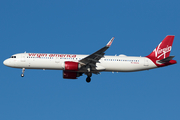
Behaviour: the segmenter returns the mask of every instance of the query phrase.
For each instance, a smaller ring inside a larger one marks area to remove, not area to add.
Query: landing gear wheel
[[[22,68],[22,72],[21,77],[24,77],[25,68]]]
[[[91,80],[91,78],[89,77],[88,78],[87,76],[86,81],[88,84]]]
[[[24,74],[22,72],[21,77],[24,77]]]

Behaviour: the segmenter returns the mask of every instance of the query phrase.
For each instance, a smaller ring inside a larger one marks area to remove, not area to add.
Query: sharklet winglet
[[[110,47],[115,37],[112,37],[110,41],[107,43],[106,47]]]

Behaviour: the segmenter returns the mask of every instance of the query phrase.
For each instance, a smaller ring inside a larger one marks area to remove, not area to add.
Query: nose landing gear
[[[25,68],[22,68],[22,72],[21,77],[24,77]]]

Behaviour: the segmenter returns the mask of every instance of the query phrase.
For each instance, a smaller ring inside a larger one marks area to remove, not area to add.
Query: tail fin
[[[171,35],[167,35],[169,36],[166,36],[164,40],[154,49],[152,53],[147,56],[149,58],[150,58],[158,60],[165,59],[163,58],[169,57],[169,55],[171,51],[174,38],[175,37]]]
[[[159,61],[169,57],[172,47],[173,41],[175,36],[173,35],[169,35],[167,36],[166,36],[162,42],[154,49],[152,53],[151,53],[147,56],[145,57],[147,57],[153,61],[157,66],[156,62],[157,64],[157,61]]]

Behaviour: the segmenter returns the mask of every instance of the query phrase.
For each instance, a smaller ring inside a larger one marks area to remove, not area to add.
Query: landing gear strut
[[[24,77],[25,68],[22,68],[22,72],[21,77]]]
[[[86,82],[88,83],[91,82],[91,78],[92,74],[93,73],[89,72],[85,74],[87,74]]]

